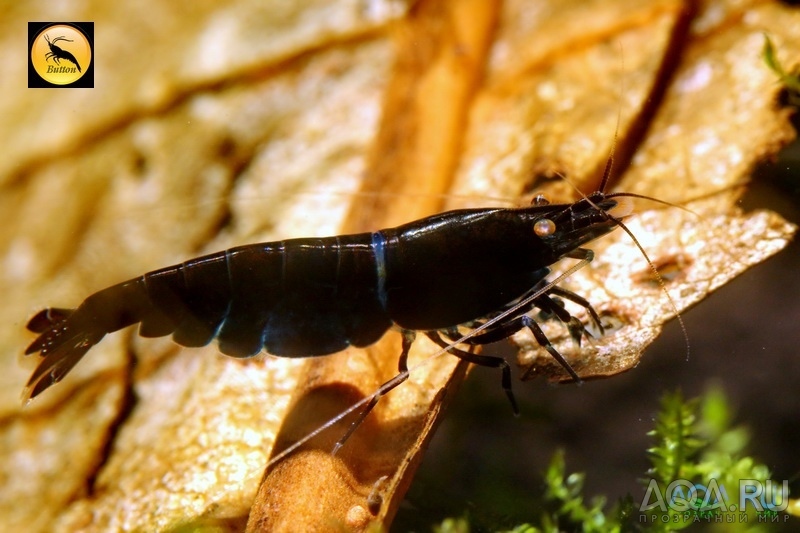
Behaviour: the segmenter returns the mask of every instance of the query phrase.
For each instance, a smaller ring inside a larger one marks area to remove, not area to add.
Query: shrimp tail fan
[[[105,335],[106,331],[99,331],[86,321],[80,319],[79,313],[71,309],[49,308],[41,311],[31,318],[27,325],[27,330],[40,334],[26,349],[25,354],[28,355],[39,352],[43,358],[31,376],[23,392],[23,400],[27,401],[34,398],[52,385],[58,382],[75,366],[91,347],[99,342]]]

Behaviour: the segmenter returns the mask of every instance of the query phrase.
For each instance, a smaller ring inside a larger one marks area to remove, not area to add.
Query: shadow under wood
[[[417,441],[418,431],[411,430],[425,424],[426,413],[384,421],[381,401],[352,434],[336,455],[332,455],[333,448],[364,410],[357,409],[267,469],[250,516],[248,531],[347,530],[360,530],[379,518],[381,497],[378,493],[399,468],[398,457],[404,457]],[[272,453],[274,457],[362,399],[364,395],[355,387],[341,382],[313,388],[299,398],[286,417],[276,440]]]

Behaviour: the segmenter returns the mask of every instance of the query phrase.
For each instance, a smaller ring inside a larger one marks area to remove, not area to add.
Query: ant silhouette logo
[[[81,23],[29,23],[29,69],[28,84],[29,88],[55,87],[72,87],[89,88],[93,87],[93,22]]]

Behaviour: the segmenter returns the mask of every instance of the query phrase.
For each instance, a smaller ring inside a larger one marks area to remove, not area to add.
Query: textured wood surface
[[[798,12],[771,2],[648,2],[492,2],[455,0],[440,2],[195,2],[190,10],[162,3],[28,2],[9,5],[0,19],[0,46],[4,63],[0,171],[0,290],[6,303],[0,309],[0,524],[7,530],[46,531],[172,530],[184,526],[259,530],[362,530],[374,522],[390,524],[444,406],[467,370],[452,357],[439,357],[414,372],[411,380],[389,395],[335,458],[328,453],[343,428],[335,428],[263,473],[275,446],[285,446],[372,391],[396,372],[399,336],[392,332],[373,347],[312,360],[224,358],[214,348],[180,349],[167,339],[143,340],[131,329],[105,338],[65,380],[23,409],[18,398],[34,362],[18,360],[31,337],[23,325],[42,306],[74,306],[90,293],[122,280],[204,253],[251,242],[376,229],[454,207],[528,201],[535,187],[556,198],[576,195],[567,181],[588,193],[597,186],[618,129],[615,188],[684,204],[701,216],[638,202],[630,227],[655,264],[679,270],[666,284],[677,309],[685,309],[737,274],[785,246],[794,229],[771,212],[738,213],[734,185],[746,183],[755,162],[773,154],[793,137],[785,112],[774,105],[780,88],[760,57],[764,31],[769,32],[785,64],[798,64]],[[631,368],[674,310],[630,239],[621,230],[596,244],[597,261],[569,279],[567,285],[622,322],[620,329],[579,352],[565,342],[559,346],[583,376],[610,375]],[[25,89],[25,21],[60,18],[96,22],[95,89]],[[521,363],[554,380],[560,371],[522,336]],[[436,350],[421,340],[412,353],[412,366]],[[558,341],[565,333],[558,327],[546,330]]]

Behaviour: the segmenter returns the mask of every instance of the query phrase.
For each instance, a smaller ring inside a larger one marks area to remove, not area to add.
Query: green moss
[[[747,428],[732,425],[733,417],[730,405],[721,388],[712,385],[702,398],[685,401],[680,391],[663,395],[654,428],[649,434],[654,443],[646,452],[651,464],[644,483],[647,487],[658,486],[658,495],[649,491],[641,502],[628,495],[607,510],[605,498],[595,498],[586,503],[583,493],[584,473],[567,473],[563,451],[554,455],[544,475],[544,510],[527,523],[510,530],[516,533],[579,531],[583,532],[676,531],[698,523],[722,531],[770,531],[770,522],[759,518],[754,507],[749,505],[744,511],[736,508],[740,480],[748,480],[765,485],[772,475],[767,467],[746,453],[750,438]],[[466,533],[470,530],[468,518],[447,519],[435,531],[442,533]],[[800,506],[796,500],[790,502],[786,510],[775,513],[783,524],[785,514],[795,515]],[[671,500],[666,487],[677,480],[682,480],[673,491]],[[709,490],[692,491],[699,485]]]
[[[800,75],[797,71],[791,72],[787,72],[777,58],[775,47],[767,34],[764,34],[765,42],[762,54],[764,60],[766,64],[779,78],[781,83],[786,87],[788,94],[788,104],[795,107],[800,107]]]

